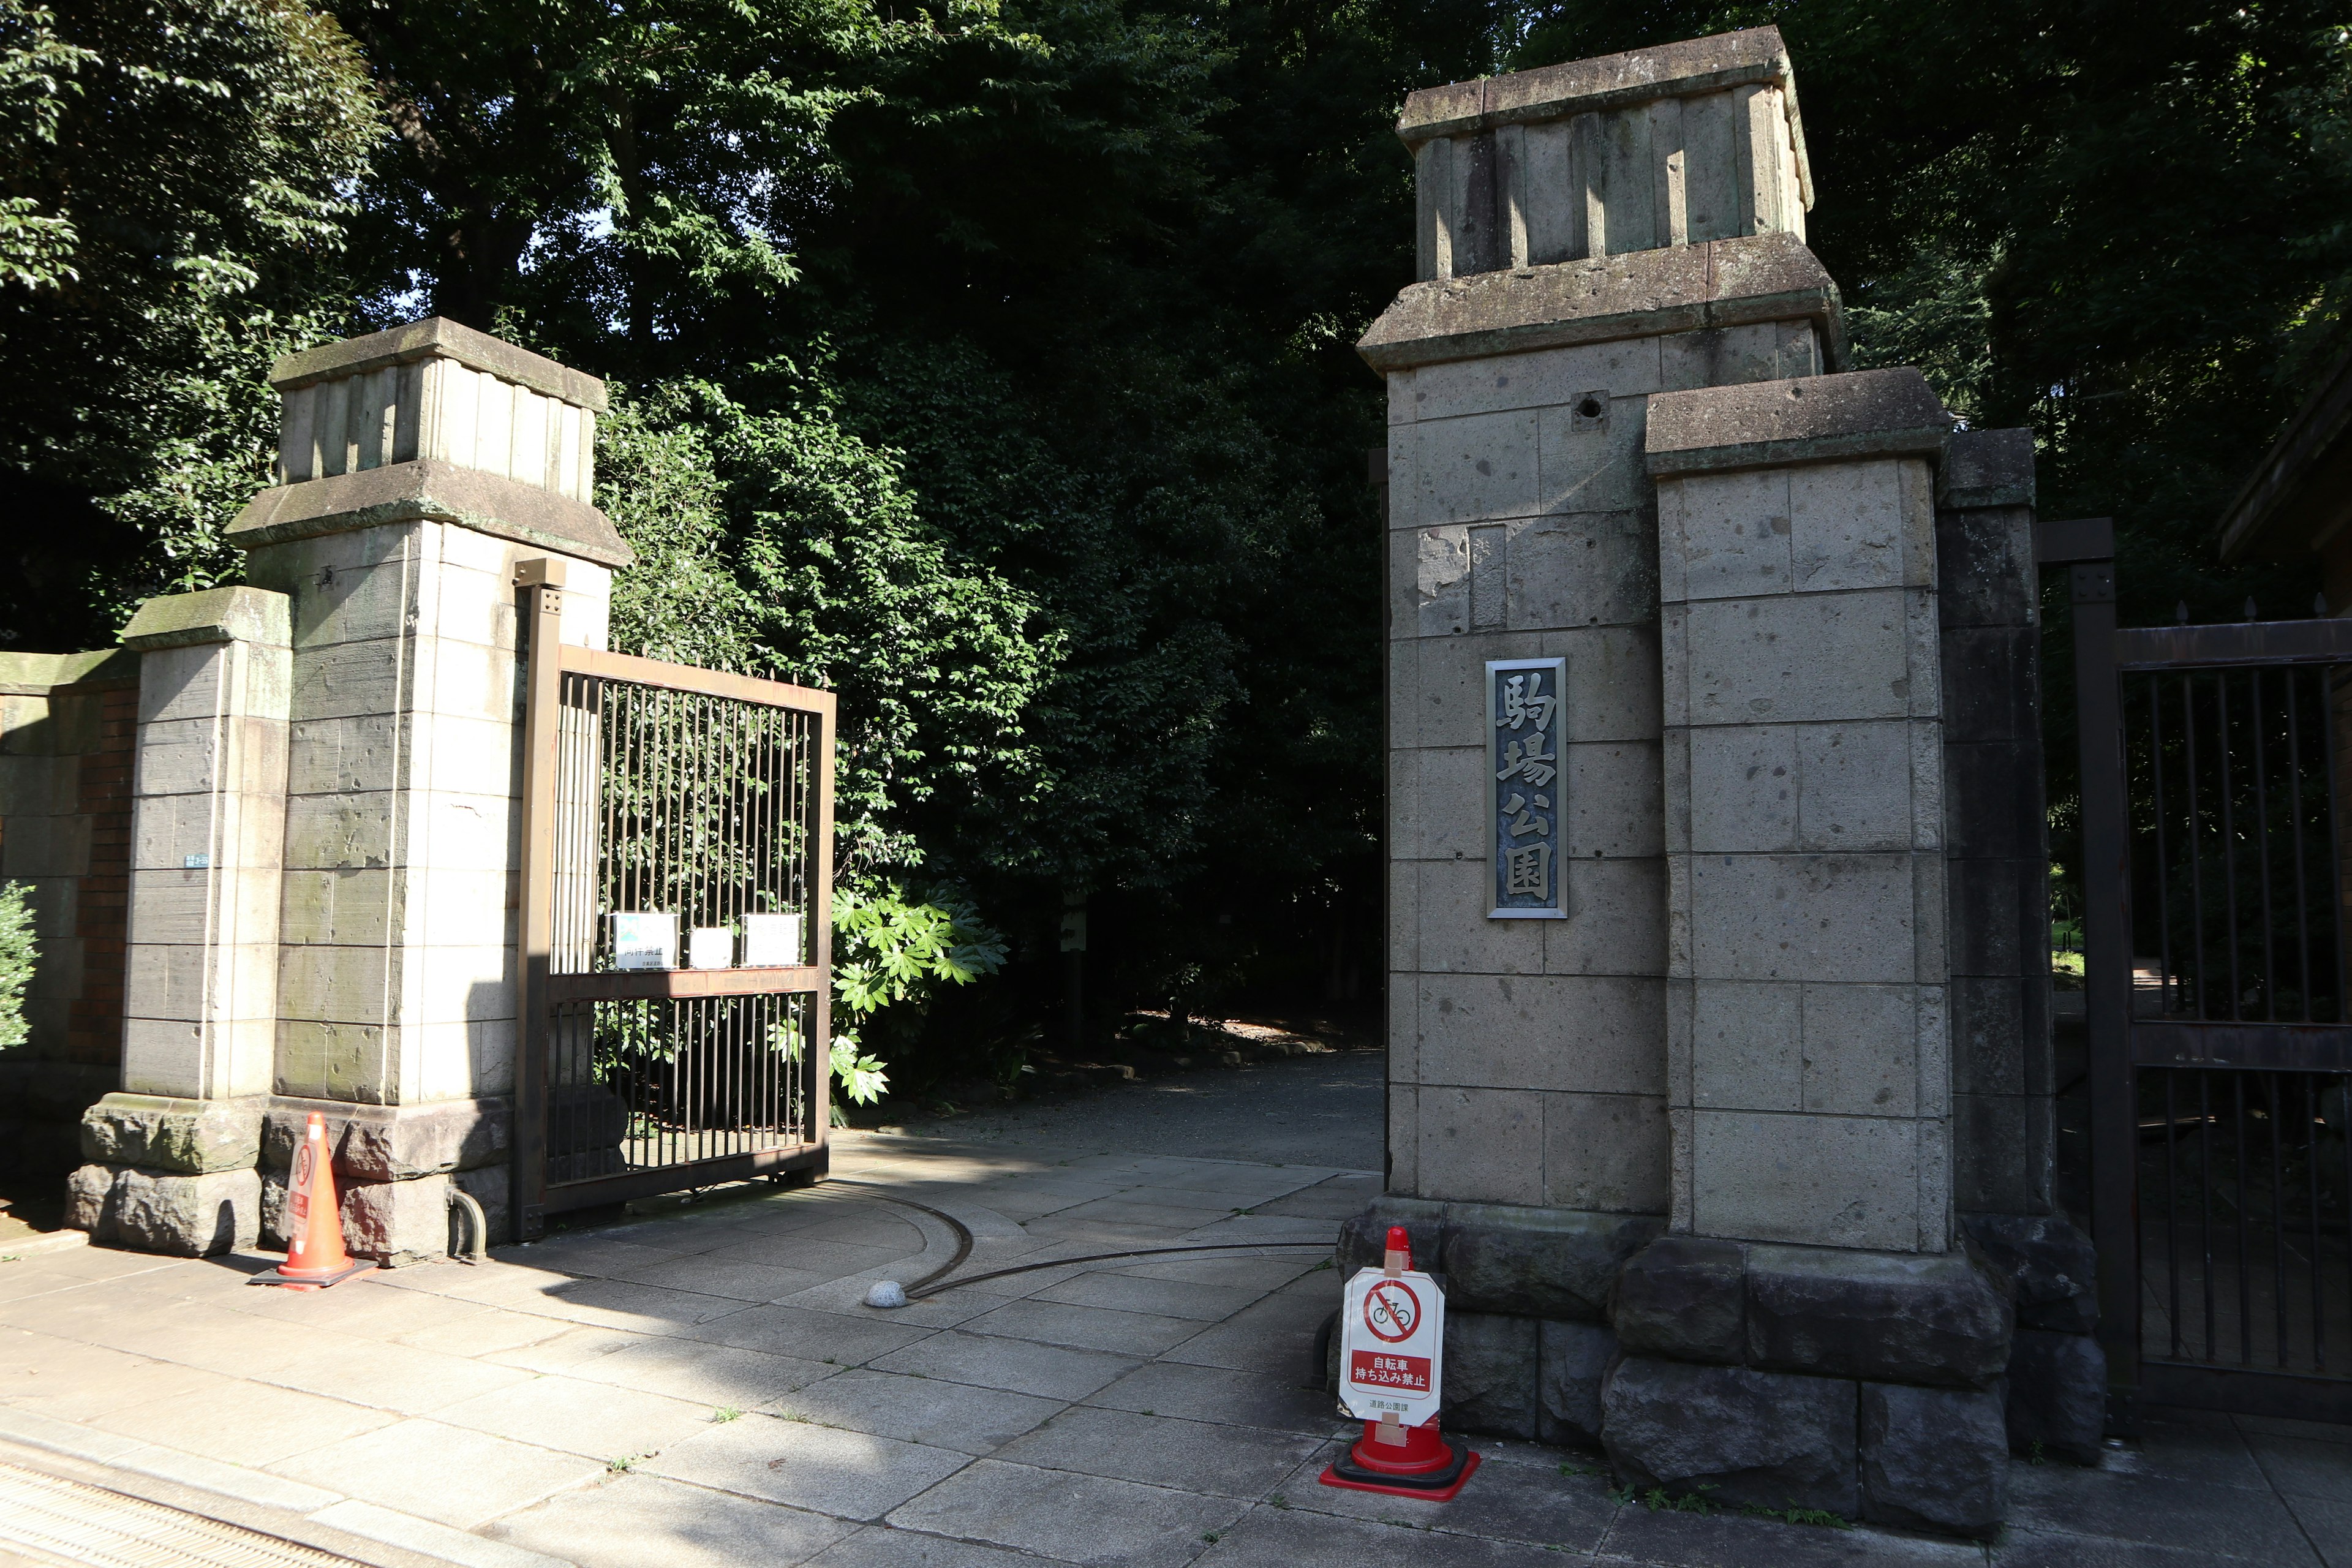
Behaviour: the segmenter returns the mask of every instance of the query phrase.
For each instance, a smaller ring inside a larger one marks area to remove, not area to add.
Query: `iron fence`
[[[826,1156],[833,700],[829,692],[563,645],[553,636],[560,587],[533,584],[524,805],[524,1042],[517,1085],[516,1173],[520,1232],[537,1235],[548,1214],[753,1175],[821,1175]]]

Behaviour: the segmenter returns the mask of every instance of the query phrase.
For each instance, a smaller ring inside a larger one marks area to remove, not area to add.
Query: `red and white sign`
[[[1360,1419],[1374,1422],[1392,1413],[1403,1426],[1417,1426],[1435,1418],[1440,1400],[1444,1297],[1426,1273],[1406,1271],[1391,1277],[1377,1268],[1361,1269],[1346,1286],[1342,1311],[1341,1401]]]

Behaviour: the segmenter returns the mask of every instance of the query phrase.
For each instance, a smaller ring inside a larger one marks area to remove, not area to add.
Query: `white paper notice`
[[[802,963],[801,933],[802,916],[796,913],[755,913],[743,916],[744,934],[743,964],[748,967],[772,967],[793,966]]]
[[[734,938],[730,928],[694,928],[690,933],[689,952],[689,966],[696,969],[723,969],[732,967]]]
[[[618,970],[658,970],[677,968],[677,915],[667,912],[635,912],[612,914],[614,967]]]

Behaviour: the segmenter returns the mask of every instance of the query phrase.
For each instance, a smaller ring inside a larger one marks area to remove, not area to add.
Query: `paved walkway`
[[[950,1122],[953,1136],[849,1135],[837,1152],[838,1183],[796,1194],[762,1190],[613,1228],[499,1251],[488,1266],[437,1265],[366,1278],[323,1295],[290,1295],[247,1286],[261,1258],[179,1262],[92,1247],[0,1265],[0,1465],[89,1479],[390,1568],[754,1564],[773,1568],[1016,1568],[1047,1563],[1231,1568],[1625,1562],[1688,1567],[1805,1564],[2352,1565],[2352,1430],[2224,1420],[2160,1422],[2101,1471],[2018,1465],[2012,1526],[1998,1547],[1653,1509],[1612,1495],[1594,1457],[1482,1440],[1488,1462],[1457,1502],[1441,1507],[1324,1489],[1314,1479],[1351,1428],[1299,1383],[1338,1282],[1321,1249],[1378,1185],[1366,1169],[1287,1163],[1280,1118],[1232,1132],[1215,1158],[1133,1100],[1157,1085],[1067,1107]],[[885,1313],[858,1304],[871,1279],[916,1278],[951,1255],[952,1228],[881,1192],[954,1214],[976,1237],[968,1272],[1181,1242],[1251,1243],[1227,1254],[1053,1264]],[[1309,1117],[1377,1085],[1377,1062],[1307,1058],[1252,1070]],[[1377,1149],[1377,1134],[1338,1116],[1305,1142],[1327,1155]],[[1204,1074],[1199,1095],[1231,1093],[1242,1075]]]

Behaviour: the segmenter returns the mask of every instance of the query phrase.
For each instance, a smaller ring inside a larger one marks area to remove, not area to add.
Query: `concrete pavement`
[[[349,1560],[411,1563],[987,1568],[1044,1563],[1250,1568],[1603,1561],[1675,1565],[1881,1563],[2352,1565],[2352,1430],[2193,1416],[2151,1422],[2148,1440],[2095,1471],[2018,1465],[2012,1526],[1995,1547],[1648,1506],[1613,1491],[1597,1457],[1478,1439],[1489,1461],[1457,1501],[1442,1507],[1322,1488],[1314,1479],[1351,1429],[1304,1380],[1318,1325],[1337,1301],[1328,1243],[1379,1184],[1368,1168],[1293,1163],[1284,1120],[1151,1115],[1153,1084],[1066,1105],[841,1141],[834,1182],[807,1192],[753,1191],[496,1254],[480,1268],[448,1263],[367,1277],[326,1294],[288,1295],[246,1285],[266,1258],[176,1261],[94,1247],[0,1265],[0,1464],[90,1468],[247,1524],[333,1545]],[[1228,1094],[1246,1077],[1306,1118],[1299,1143],[1330,1159],[1379,1149],[1375,1058],[1308,1058],[1202,1077],[1202,1096]],[[953,1229],[895,1196],[956,1215],[975,1239],[959,1276],[1025,1264],[1048,1265],[884,1312],[858,1304],[873,1279],[913,1279],[952,1256]],[[1083,1254],[1207,1242],[1252,1245],[1226,1253],[1056,1263]],[[1198,1152],[1202,1128],[1223,1126],[1218,1158]]]

